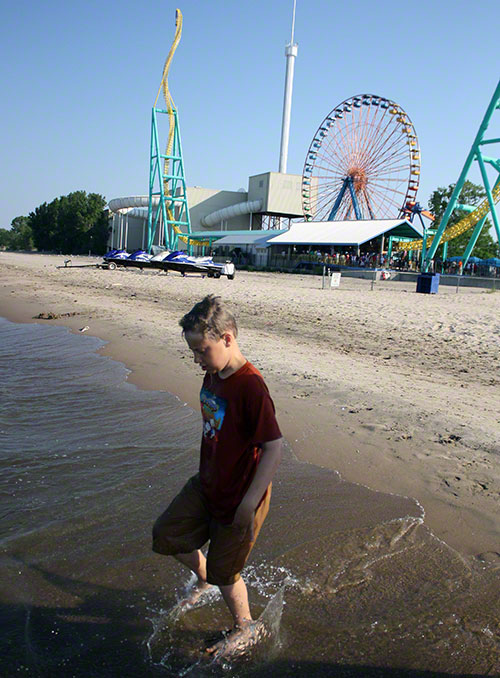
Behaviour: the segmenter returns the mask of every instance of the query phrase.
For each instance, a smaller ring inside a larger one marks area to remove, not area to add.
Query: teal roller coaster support
[[[163,227],[163,245],[170,249],[178,249],[179,235],[183,240],[190,241],[182,234],[190,234],[191,230],[184,171],[180,133],[177,112],[174,108],[171,112],[153,107],[152,112],[150,155],[148,227],[147,249],[150,253],[159,225]],[[167,154],[163,154],[160,149],[158,125],[158,115],[169,115],[169,125],[173,127],[172,140],[168,145]]]
[[[500,81],[499,81],[479,129],[449,202],[432,243],[422,259],[422,270],[427,271],[439,245],[452,213],[456,207],[465,208],[457,203],[465,181],[474,160],[478,162],[481,175],[497,237],[500,244],[500,227],[495,208],[495,202],[485,166],[486,162],[499,172],[499,176],[494,185],[493,192],[497,189],[500,182],[500,160],[482,154],[482,146],[500,143],[500,138],[486,138],[486,133],[491,119],[495,110],[500,110]],[[462,262],[464,268],[475,244],[484,225],[487,214],[476,225],[467,246]]]

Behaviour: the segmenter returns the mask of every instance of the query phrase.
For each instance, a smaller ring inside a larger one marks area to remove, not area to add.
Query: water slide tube
[[[132,196],[113,199],[109,201],[108,206],[111,211],[115,213],[125,213],[131,216],[147,219],[148,215],[149,197],[144,195],[142,196]],[[157,206],[159,201],[157,197],[153,197],[153,202],[154,206]]]
[[[223,220],[242,215],[259,212],[262,207],[262,200],[256,200],[238,203],[217,210],[203,217],[201,220],[202,226],[209,227],[221,222]],[[128,197],[116,198],[109,201],[108,206],[111,211],[115,213],[125,213],[129,216],[147,219],[149,200],[148,196],[130,196]],[[157,196],[152,198],[154,207],[158,206],[159,200]]]
[[[237,216],[259,212],[262,210],[262,200],[255,200],[254,201],[250,201],[238,203],[219,209],[205,216],[201,220],[201,224],[206,227],[212,226],[224,220]]]

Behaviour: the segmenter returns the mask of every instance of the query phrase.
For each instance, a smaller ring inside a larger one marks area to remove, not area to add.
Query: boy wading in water
[[[225,640],[209,648],[208,652],[230,653],[251,645],[257,632],[250,611],[246,586],[240,574],[251,551],[269,509],[272,479],[281,459],[282,441],[273,403],[261,374],[242,354],[237,343],[237,326],[234,318],[218,297],[208,295],[180,320],[184,337],[197,363],[205,373],[200,395],[203,424],[199,471],[188,482],[153,526],[153,550],[160,554],[173,556],[197,575],[197,583],[184,603],[191,606],[213,585],[218,586],[234,620],[234,627]],[[209,546],[206,559],[200,549],[208,540]]]

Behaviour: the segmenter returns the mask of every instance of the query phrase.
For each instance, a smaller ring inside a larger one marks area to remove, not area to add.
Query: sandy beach
[[[233,281],[125,270],[108,271],[91,268],[57,269],[70,257],[0,252],[0,315],[17,322],[64,324],[76,332],[82,329],[109,342],[101,352],[123,362],[132,371],[128,379],[142,388],[168,390],[196,409],[201,376],[182,339],[177,320],[206,293],[220,294],[231,305],[239,322],[241,347],[245,355],[262,371],[273,395],[284,434],[298,458],[340,472],[342,477],[380,491],[416,498],[425,510],[425,524],[435,535],[462,555],[493,566],[500,565],[500,527],[498,518],[500,435],[500,293],[471,288],[441,287],[438,295],[416,295],[414,284],[381,280],[372,287],[370,281],[343,277],[339,289],[321,289],[321,277],[239,271]],[[96,259],[74,256],[72,264],[96,263]],[[55,319],[33,319],[40,314],[55,314]]]

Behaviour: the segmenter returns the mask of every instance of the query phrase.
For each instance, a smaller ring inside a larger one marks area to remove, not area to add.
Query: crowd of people
[[[406,270],[414,270],[412,261],[407,259],[403,263],[400,258],[394,257],[388,258],[387,252],[379,252],[369,251],[357,253],[358,252],[323,252],[319,250],[300,253],[302,252],[292,252],[290,259],[287,252],[283,251],[282,256],[284,260],[293,262],[304,261],[330,265],[335,265],[343,267],[366,268],[403,268]]]
[[[418,272],[420,268],[420,260],[421,252],[408,250],[392,251],[390,258],[387,251],[382,252],[371,249],[360,251],[355,250],[336,252],[333,247],[313,249],[308,249],[299,246],[275,251],[269,254],[267,261],[267,267],[283,269],[292,269],[298,267],[304,269],[321,265],[370,269],[383,268],[408,272]],[[496,268],[480,262],[468,262],[464,268],[462,262],[455,260],[442,260],[436,257],[431,263],[429,271],[447,275],[496,276],[500,277],[500,268]],[[255,260],[255,254],[237,247],[225,254],[237,265],[241,266],[266,265]]]

